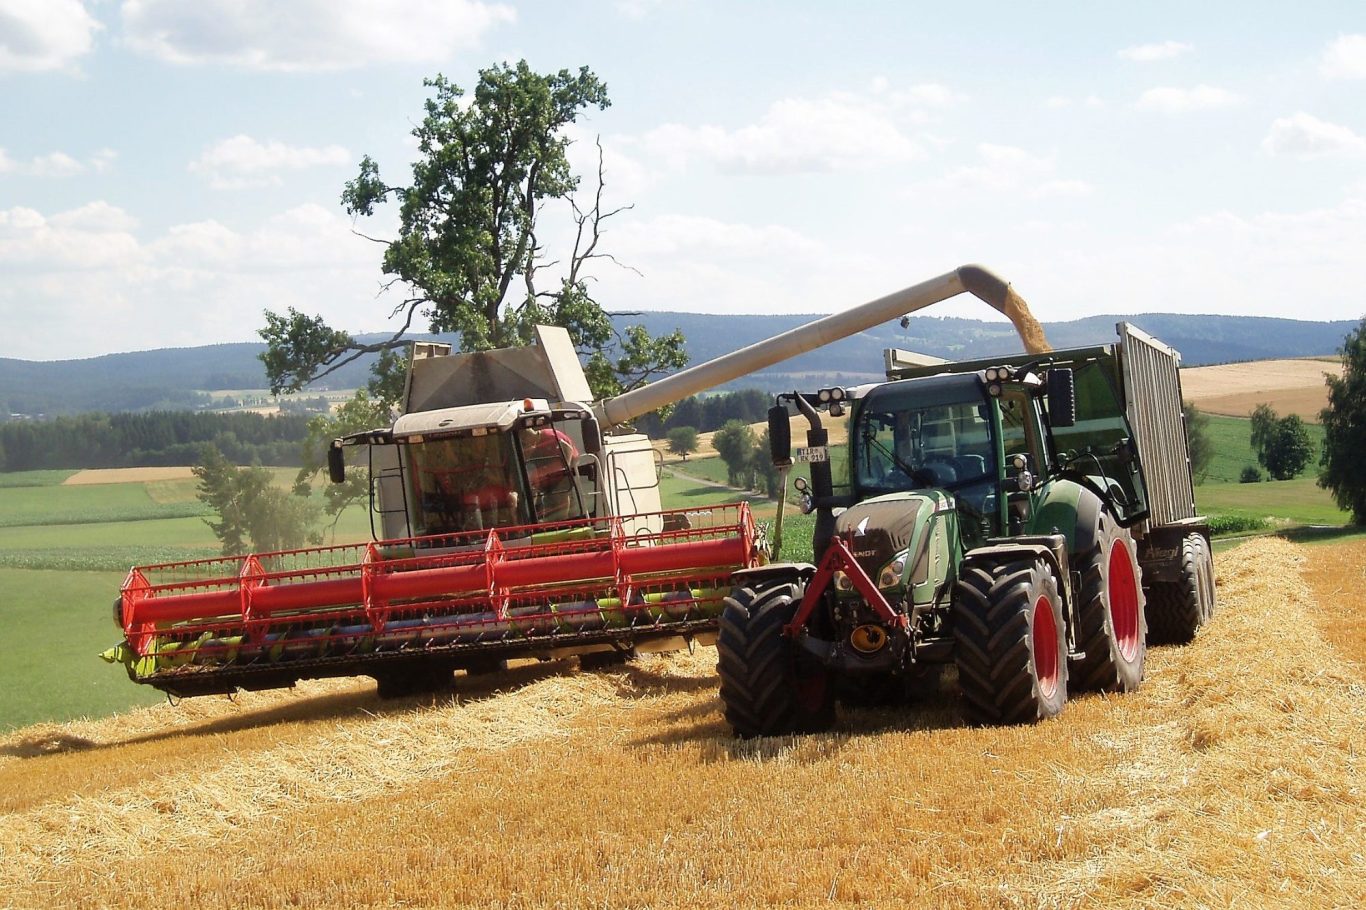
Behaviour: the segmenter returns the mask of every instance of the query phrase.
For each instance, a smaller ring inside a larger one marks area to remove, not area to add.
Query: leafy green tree
[[[215,446],[207,445],[202,449],[200,462],[191,469],[199,480],[197,497],[217,513],[218,521],[205,520],[221,542],[223,555],[237,555],[248,551],[263,552],[295,548],[320,539],[312,529],[317,519],[317,509],[305,500],[273,486],[269,471],[259,466],[241,468],[234,466]]]
[[[1284,418],[1275,418],[1273,410],[1273,418],[1258,434],[1258,459],[1273,480],[1288,480],[1303,472],[1313,458],[1314,452],[1311,438],[1303,421],[1298,415],[1290,415]]]
[[[1263,477],[1260,469],[1252,465],[1245,465],[1241,472],[1239,479],[1239,483],[1258,483],[1262,481]]]
[[[1257,406],[1251,414],[1251,429],[1250,442],[1254,451],[1259,452],[1264,449],[1274,434],[1276,424],[1279,418],[1276,412],[1266,402]]]
[[[1346,338],[1341,352],[1343,368],[1342,377],[1328,376],[1329,405],[1320,413],[1325,432],[1324,448],[1318,484],[1331,491],[1338,506],[1351,513],[1353,524],[1366,525],[1366,471],[1361,470],[1363,455],[1366,451],[1366,317]]]
[[[688,426],[681,426],[669,430],[667,436],[669,452],[678,455],[686,462],[688,455],[696,451],[698,447],[698,433],[695,427]]]
[[[773,463],[769,432],[766,428],[756,441],[751,457],[751,470],[757,484],[771,500],[777,500],[781,495],[781,473]]]
[[[755,441],[754,435],[748,426],[737,420],[731,420],[714,433],[711,443],[727,466],[728,481],[731,486],[749,485]]]
[[[1213,443],[1209,434],[1209,416],[1202,412],[1194,405],[1188,402],[1183,405],[1189,457],[1195,483],[1202,483],[1207,477],[1212,461],[1214,453]]]
[[[596,190],[590,204],[582,205],[575,194],[580,182],[567,161],[568,129],[585,112],[610,106],[606,87],[588,68],[541,75],[522,62],[483,69],[471,96],[441,75],[424,83],[433,93],[425,104],[425,117],[414,130],[418,154],[408,185],[386,183],[375,160],[363,156],[357,177],[346,184],[341,201],[350,215],[367,218],[389,199],[399,203],[397,237],[384,243],[383,272],[409,295],[390,314],[403,322],[392,337],[370,345],[292,308],[284,315],[268,312],[262,335],[269,347],[262,356],[273,391],[294,390],[362,356],[398,347],[420,314],[433,332],[459,332],[461,348],[471,351],[529,343],[533,324],[550,323],[567,328],[586,364],[585,369],[595,396],[613,395],[686,363],[681,332],[653,338],[640,326],[630,326],[619,337],[607,315],[589,293],[587,266],[597,259],[615,260],[599,248],[604,223],[624,209],[604,209],[600,147]],[[541,214],[556,203],[571,214],[572,247],[559,257],[547,258],[538,234]],[[551,288],[543,288],[542,272],[551,277]]]

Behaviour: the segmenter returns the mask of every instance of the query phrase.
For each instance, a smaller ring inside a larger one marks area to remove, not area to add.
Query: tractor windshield
[[[861,497],[905,490],[935,488],[953,492],[959,499],[983,512],[986,499],[996,490],[997,466],[989,410],[982,399],[978,382],[956,377],[950,383],[923,380],[891,383],[869,394],[855,418],[850,439],[853,479]]]

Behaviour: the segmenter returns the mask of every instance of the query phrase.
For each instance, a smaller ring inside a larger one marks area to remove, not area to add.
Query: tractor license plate
[[[805,463],[821,463],[829,461],[828,447],[823,446],[818,446],[814,447],[803,447],[798,449],[796,455],[795,461]]]

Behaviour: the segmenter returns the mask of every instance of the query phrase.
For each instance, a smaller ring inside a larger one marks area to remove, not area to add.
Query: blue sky
[[[588,0],[576,3],[449,0],[0,0],[0,358],[57,359],[136,349],[254,340],[263,309],[293,306],[353,331],[382,330],[396,298],[380,296],[379,247],[356,236],[337,198],[364,153],[376,158],[389,181],[403,183],[429,74],[471,86],[480,67],[524,58],[540,72],[587,65],[606,82],[614,105],[578,125],[575,161],[590,170],[595,136],[604,144],[608,203],[634,207],[612,221],[603,245],[634,272],[602,263],[595,273],[598,298],[608,310],[663,309],[715,312],[832,312],[970,262],[986,263],[1014,283],[1044,321],[1151,311],[1358,319],[1366,310],[1366,5],[1356,2],[725,3],[708,0]],[[551,246],[565,237],[563,211],[547,210],[542,227]],[[989,318],[986,306],[964,300],[929,312]],[[355,226],[385,237],[391,212]]]

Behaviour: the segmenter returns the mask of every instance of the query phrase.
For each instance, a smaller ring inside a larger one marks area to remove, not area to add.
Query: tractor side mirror
[[[1064,428],[1075,426],[1076,420],[1075,376],[1070,368],[1056,368],[1050,368],[1047,374],[1047,393],[1049,420],[1052,426]]]
[[[345,463],[343,450],[340,445],[334,443],[328,447],[327,457],[329,476],[332,483],[339,484],[345,482]]]
[[[768,410],[768,428],[772,463],[779,467],[792,465],[793,461],[791,454],[791,437],[790,418],[786,407],[780,404],[776,404]]]

